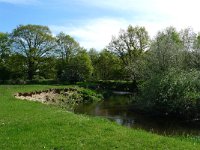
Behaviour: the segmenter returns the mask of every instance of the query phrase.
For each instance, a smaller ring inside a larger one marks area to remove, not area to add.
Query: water
[[[138,112],[136,113],[133,109],[132,101],[131,100],[131,96],[127,94],[129,93],[123,93],[117,94],[116,93],[111,96],[110,96],[103,101],[90,104],[81,104],[75,108],[75,113],[81,114],[85,114],[94,116],[98,116],[106,118],[119,124],[130,128],[137,128],[156,133],[164,135],[196,135],[196,136],[200,135],[200,124],[192,122],[183,121],[179,121],[175,119],[157,118],[153,117],[150,115],[145,114]]]

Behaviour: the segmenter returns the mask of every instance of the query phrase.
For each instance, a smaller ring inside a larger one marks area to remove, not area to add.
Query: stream
[[[189,135],[193,135],[197,136],[200,135],[200,123],[192,122],[182,121],[175,119],[170,119],[153,117],[149,115],[137,112],[137,113],[134,111],[131,102],[131,95],[122,92],[120,93],[115,92],[115,93],[108,97],[103,101],[90,104],[81,104],[76,107],[74,111],[75,113],[80,114],[84,114],[94,116],[98,116],[106,118],[119,124],[127,127],[132,128],[140,129],[159,134],[164,135],[181,135],[185,136]]]

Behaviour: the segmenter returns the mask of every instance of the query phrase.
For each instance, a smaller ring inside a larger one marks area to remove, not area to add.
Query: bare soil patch
[[[52,89],[40,91],[31,92],[27,93],[19,93],[15,94],[15,98],[23,100],[36,101],[43,103],[52,104],[70,103],[72,100],[76,103],[78,103],[82,101],[82,99],[78,90],[74,88],[68,88],[64,89]]]

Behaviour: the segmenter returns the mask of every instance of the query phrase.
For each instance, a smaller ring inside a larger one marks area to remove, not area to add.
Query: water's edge
[[[189,122],[173,118],[169,118],[153,117],[151,115],[145,114],[141,112],[135,111],[132,102],[132,98],[130,94],[130,93],[119,91],[121,92],[115,91],[103,101],[93,103],[89,104],[80,104],[75,108],[74,112],[78,114],[84,114],[94,116],[98,116],[106,118],[119,124],[127,127],[141,129],[155,133],[157,133],[163,135],[196,135],[200,135],[200,123],[195,122]]]

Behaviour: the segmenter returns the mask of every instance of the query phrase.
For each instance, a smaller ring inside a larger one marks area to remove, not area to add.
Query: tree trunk
[[[34,62],[30,60],[28,62],[28,78],[29,80],[33,80],[33,77],[35,73],[34,64]]]
[[[137,93],[138,91],[138,87],[137,82],[134,78],[132,81],[132,87],[131,85],[132,91]]]

